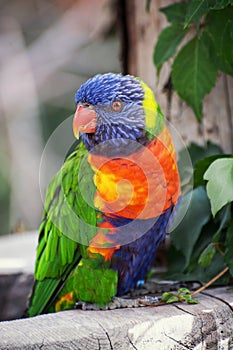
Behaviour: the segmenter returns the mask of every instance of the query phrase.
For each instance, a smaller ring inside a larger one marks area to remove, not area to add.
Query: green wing
[[[92,205],[94,194],[96,189],[93,180],[93,172],[87,160],[88,152],[81,141],[72,153],[68,156],[61,169],[52,180],[47,190],[44,211],[41,225],[39,229],[39,240],[37,250],[35,269],[35,282],[30,301],[28,311],[28,316],[33,316],[45,313],[58,294],[67,278],[82,257],[85,257],[86,247],[89,241],[96,233],[96,211]],[[87,193],[88,198],[84,198]]]

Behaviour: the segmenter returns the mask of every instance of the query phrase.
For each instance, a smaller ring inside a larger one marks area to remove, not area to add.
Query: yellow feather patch
[[[157,111],[158,105],[155,99],[154,95],[152,91],[144,82],[140,81],[142,87],[144,91],[144,97],[143,104],[145,115],[145,123],[149,130],[151,130],[155,129],[157,116]]]

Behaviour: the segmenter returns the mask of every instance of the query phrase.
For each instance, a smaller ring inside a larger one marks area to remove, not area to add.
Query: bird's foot
[[[85,302],[81,301],[77,301],[75,305],[75,309],[78,309],[86,311],[87,310],[97,311],[102,309],[99,305],[92,303]]]
[[[147,297],[143,297],[139,299],[135,298],[130,299],[132,298],[113,297],[111,302],[104,306],[103,307],[96,304],[78,301],[75,306],[76,309],[87,310],[97,311],[98,310],[112,310],[122,308],[135,308],[143,306],[146,306],[146,302],[148,303],[149,301]],[[158,300],[159,299],[155,297],[151,297],[150,300],[152,300],[152,298],[156,298],[157,302]],[[144,300],[145,304],[143,302]]]
[[[137,299],[138,302],[140,306],[158,306],[164,304],[161,300],[161,297],[146,295],[147,296],[142,296],[142,297]]]
[[[112,302],[107,305],[107,308],[113,310],[111,309],[126,308],[134,308],[146,306],[153,306],[161,302],[161,298],[156,296],[150,296],[146,295],[139,298],[124,298],[114,297],[112,301]]]
[[[106,304],[107,309],[111,310],[115,309],[124,308],[133,308],[141,306],[138,301],[138,299],[125,298],[119,297],[113,297],[111,302],[107,305]]]

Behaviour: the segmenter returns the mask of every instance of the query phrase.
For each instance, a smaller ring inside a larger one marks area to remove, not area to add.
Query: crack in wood
[[[138,348],[137,348],[127,334],[127,338],[129,342],[135,350],[138,350]]]
[[[110,348],[110,350],[114,350],[112,344],[110,337],[107,330],[105,329],[101,323],[97,321],[99,325],[103,330],[106,335],[109,342]]]
[[[183,346],[184,349],[190,350],[190,347],[187,346],[180,341],[179,341],[174,338],[170,336],[165,333],[164,334],[165,336],[171,340],[175,342],[175,343],[180,345]]]
[[[195,317],[197,315],[195,314],[190,312],[178,305],[174,304],[173,306],[182,311],[190,315]]]
[[[113,350],[113,348],[110,337],[107,331],[105,331],[107,337],[110,345],[110,349]]]
[[[226,301],[220,297],[218,297],[214,295],[210,294],[207,292],[201,292],[203,293],[200,293],[204,295],[215,299],[218,300],[228,306],[233,313],[233,307]]]
[[[45,345],[45,339],[42,339],[42,341],[40,345],[39,344],[39,349],[41,350]]]
[[[93,311],[69,311],[61,313],[40,316],[29,319],[1,323],[0,349],[19,349],[23,350],[32,349],[38,350],[79,349],[107,349],[111,350],[120,348],[136,350],[147,348],[153,347],[182,350],[199,348],[218,349],[226,349],[233,344],[233,324],[232,309],[233,291],[229,291],[223,288],[209,290],[199,294],[200,303],[194,306],[185,304],[169,305],[160,308],[160,313],[151,308],[110,310],[105,312]],[[30,338],[27,336],[29,329],[31,334]]]
[[[98,344],[98,350],[101,350],[100,342],[99,338],[97,338]]]

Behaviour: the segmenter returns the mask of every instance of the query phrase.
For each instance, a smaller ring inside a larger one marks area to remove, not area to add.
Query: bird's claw
[[[134,299],[127,298],[113,297],[111,302],[104,306],[103,307],[96,304],[89,303],[80,301],[78,302],[76,302],[75,307],[76,309],[87,310],[97,311],[98,310],[112,310],[122,308],[134,308],[144,306],[140,301],[139,303],[139,299],[134,298]]]
[[[90,303],[79,301],[75,303],[75,309],[78,309],[86,311],[87,310],[97,311],[101,309],[102,308],[98,305],[93,303]]]

